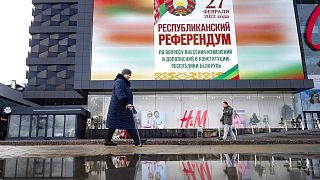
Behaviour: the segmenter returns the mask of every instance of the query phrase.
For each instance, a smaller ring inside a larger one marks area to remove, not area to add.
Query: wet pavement
[[[236,141],[231,140],[229,136],[227,141],[219,141],[218,137],[206,138],[166,138],[148,139],[146,145],[230,145],[263,144],[320,144],[320,131],[318,128],[317,130],[295,131],[282,132],[264,133],[254,134],[238,135]],[[20,145],[18,146],[27,145],[25,146],[32,145],[102,145],[104,141],[103,139],[83,139],[79,140],[18,140],[0,141],[0,145]],[[122,140],[115,140],[116,143],[123,145],[133,144],[131,139],[126,139]]]
[[[76,179],[91,180],[106,179],[119,180],[123,179],[150,180],[201,180],[224,179],[236,180],[263,179],[295,179],[299,180],[304,179],[308,180],[320,178],[320,144],[279,144],[277,145],[200,145],[196,146],[184,145],[146,145],[142,147],[136,147],[132,145],[120,145],[115,147],[111,147],[100,145],[63,145],[29,146],[0,146],[0,179]]]
[[[179,145],[146,145],[142,147],[138,147],[131,145],[108,146],[98,145],[69,145],[41,146],[0,146],[0,158],[25,157],[53,157],[57,156],[61,157],[76,156],[95,156],[111,154],[117,155],[126,154],[178,154],[203,154],[238,153],[262,153],[285,154],[301,154],[305,155],[312,154],[320,154],[320,144],[305,144],[297,145],[293,144],[291,145],[229,145],[225,146],[221,145],[203,145],[199,146]]]
[[[105,179],[170,180],[190,180],[233,179],[247,180],[252,179],[278,179],[282,180],[289,179],[320,179],[320,131],[287,132],[238,136],[238,141],[219,141],[215,138],[179,139],[149,139],[148,144],[141,147],[132,146],[131,141],[126,140],[116,141],[120,146],[102,146],[103,140],[78,140],[56,141],[13,141],[1,142],[0,151],[0,179],[84,179],[92,180]]]
[[[17,178],[22,179],[75,179],[102,180],[106,179],[119,180],[123,179],[152,180],[201,180],[224,179],[234,180],[263,179],[277,179],[281,180],[290,179],[295,179],[299,180],[304,179],[308,180],[320,178],[320,155],[305,156],[303,155],[271,154],[229,153],[217,154],[183,154],[150,155],[143,154],[123,155],[88,156],[66,157],[51,157],[41,158],[37,157],[19,158],[0,159],[0,178],[5,179]]]

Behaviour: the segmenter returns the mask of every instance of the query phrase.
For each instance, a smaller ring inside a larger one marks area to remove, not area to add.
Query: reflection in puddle
[[[249,154],[220,154],[192,155],[113,155],[103,156],[81,157],[38,158],[16,158],[0,160],[0,178],[19,178],[26,179],[30,178],[53,179],[69,178],[72,179],[131,179],[154,180],[169,180],[173,179],[198,180],[223,179],[316,179],[320,178],[320,167],[319,165],[320,155],[305,156],[282,154],[278,155],[264,154],[259,154],[255,155]]]

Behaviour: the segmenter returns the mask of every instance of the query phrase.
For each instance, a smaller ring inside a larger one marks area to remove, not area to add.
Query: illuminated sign
[[[7,108],[4,108],[3,112],[6,114],[8,114],[12,112],[12,109],[9,107],[5,107]]]

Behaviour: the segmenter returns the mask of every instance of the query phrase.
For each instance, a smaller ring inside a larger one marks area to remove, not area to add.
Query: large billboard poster
[[[235,26],[232,0],[223,0],[218,4],[213,1],[179,0],[165,0],[161,4],[156,0],[155,5],[154,45],[155,49],[155,79],[160,80],[190,79],[194,80],[203,79],[214,79],[222,76],[227,79],[239,79]],[[158,7],[159,5],[164,7]]]
[[[293,2],[292,0],[270,0],[266,1],[256,0],[158,0],[153,1],[148,0],[94,0],[94,24],[91,80],[113,80],[116,74],[124,68],[130,68],[133,72],[132,78],[136,80],[154,80],[219,79],[303,79],[304,76]]]

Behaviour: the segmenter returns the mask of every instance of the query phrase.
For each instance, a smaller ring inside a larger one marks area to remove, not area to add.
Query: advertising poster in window
[[[246,128],[246,121],[245,117],[246,115],[246,111],[244,110],[234,110],[233,115],[233,126],[237,128]]]
[[[164,129],[166,124],[165,119],[165,114],[163,112],[159,111],[141,111],[141,128],[146,129]]]
[[[302,102],[302,106],[304,111],[320,111],[320,100],[319,96],[320,94],[320,90],[308,90],[310,91],[305,91],[300,94]]]

